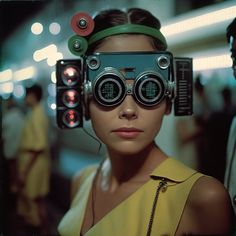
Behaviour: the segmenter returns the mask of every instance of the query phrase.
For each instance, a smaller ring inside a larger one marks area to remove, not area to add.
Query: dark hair
[[[32,94],[31,93],[35,95],[38,101],[40,101],[42,99],[43,93],[42,87],[39,85],[36,84],[28,88],[26,88],[26,97],[28,94]]]
[[[236,18],[234,18],[234,19],[228,26],[226,32],[227,41],[229,44],[230,40],[230,37],[233,37],[236,41]]]
[[[95,26],[94,30],[91,36],[96,33],[100,31],[111,27],[128,23],[138,24],[148,26],[160,30],[161,26],[161,24],[159,20],[155,17],[148,11],[143,9],[137,8],[130,8],[125,11],[118,9],[103,10],[97,15],[94,17]],[[158,50],[162,50],[162,51],[166,50],[166,48],[164,44],[157,39],[156,38],[152,38],[154,47]],[[102,40],[100,40],[90,46],[87,52],[88,54],[93,52],[100,44]]]
[[[198,93],[202,93],[204,90],[204,86],[201,81],[201,76],[202,75],[198,74],[195,79],[194,87],[195,89]]]

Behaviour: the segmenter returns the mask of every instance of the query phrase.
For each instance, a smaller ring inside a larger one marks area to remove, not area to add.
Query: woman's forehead
[[[96,50],[96,52],[118,52],[145,51],[154,51],[155,49],[152,43],[152,41],[150,37],[145,35],[139,34],[123,34],[119,35],[116,35],[108,37],[105,39],[103,41]]]

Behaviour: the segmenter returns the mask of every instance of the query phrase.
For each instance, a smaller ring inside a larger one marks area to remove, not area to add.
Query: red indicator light
[[[62,119],[65,125],[71,128],[78,126],[80,122],[80,118],[78,112],[75,110],[71,109],[66,111],[65,112],[63,115]]]
[[[76,107],[79,103],[79,93],[75,90],[67,90],[67,91],[63,93],[62,98],[63,103],[68,107],[71,108]]]
[[[63,82],[67,85],[72,86],[76,84],[80,78],[80,74],[78,69],[77,68],[72,66],[69,66],[65,68],[62,72],[62,78]]]

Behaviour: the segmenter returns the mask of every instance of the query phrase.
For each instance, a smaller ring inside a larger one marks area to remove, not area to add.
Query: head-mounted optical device
[[[86,45],[91,44],[108,36],[124,33],[139,33],[151,36],[156,38],[166,46],[166,42],[164,37],[158,30],[145,26],[128,24],[114,27],[101,31],[91,36],[88,41],[80,36],[74,36],[73,41],[68,40],[73,52],[77,47],[77,55],[83,54],[76,59],[59,60],[56,65],[57,87],[57,122],[59,127],[64,128],[74,128],[83,126],[83,118],[89,119],[88,110],[90,100],[92,99],[100,105],[109,108],[115,107],[122,103],[127,95],[131,95],[139,105],[149,108],[157,106],[166,98],[174,101],[174,107],[175,115],[192,115],[192,58],[174,58],[170,52],[127,52],[105,53],[96,53],[89,55],[84,55],[84,48],[80,46],[82,41],[86,40]],[[81,35],[85,35],[90,31],[89,25],[90,17],[83,15],[76,15],[77,23],[73,22],[74,27],[81,26],[79,31],[84,31]],[[78,39],[84,39],[76,44],[76,47],[71,42]]]
[[[172,54],[168,52],[129,52],[120,53],[96,53],[83,58],[72,60],[58,60],[56,69],[57,75],[57,119],[58,125],[62,128],[71,128],[83,126],[83,117],[88,118],[88,108],[91,98],[100,105],[106,107],[111,108],[117,106],[124,100],[127,95],[131,95],[139,105],[149,108],[159,105],[166,98],[174,101],[175,107],[175,115],[192,115],[192,60],[188,58],[173,58]]]
[[[119,105],[127,95],[132,95],[137,102],[141,105],[149,107],[157,105],[167,96],[172,96],[174,85],[170,78],[172,56],[168,53],[155,53],[145,52],[139,53],[134,52],[132,53],[98,53],[91,55],[86,58],[86,68],[88,81],[86,81],[84,87],[85,101],[88,105],[89,98],[92,98],[101,105],[109,107]]]

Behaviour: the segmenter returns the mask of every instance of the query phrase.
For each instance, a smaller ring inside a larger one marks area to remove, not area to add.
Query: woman
[[[108,149],[107,157],[98,168],[92,167],[83,171],[75,177],[72,188],[73,201],[70,209],[59,225],[59,231],[62,236],[89,235],[127,235],[131,236],[140,235],[215,235],[228,235],[231,231],[231,207],[228,194],[220,182],[214,179],[200,174],[169,157],[155,144],[154,140],[161,128],[163,117],[171,112],[171,104],[167,96],[159,105],[148,107],[139,104],[132,95],[126,95],[125,99],[119,104],[109,108],[99,104],[93,97],[89,104],[89,113],[95,133]],[[106,37],[91,44],[87,52],[89,54],[95,52],[152,52],[166,49],[165,41],[160,37],[154,37],[144,34],[123,33]],[[125,12],[118,10],[110,10],[102,12],[95,17],[95,28],[91,37],[97,32],[107,28],[128,23],[146,25],[160,30],[160,22],[147,11],[140,9],[130,9]],[[127,79],[126,84],[134,83]]]

